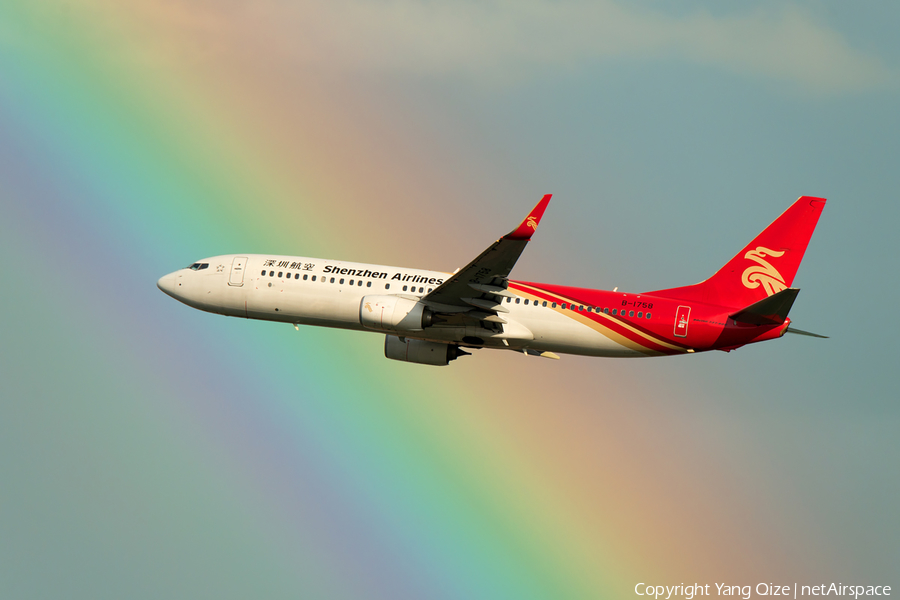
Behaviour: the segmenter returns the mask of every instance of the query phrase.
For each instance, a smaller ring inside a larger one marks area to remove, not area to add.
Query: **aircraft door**
[[[234,286],[243,286],[243,281],[244,273],[247,261],[247,257],[235,257],[232,264],[229,280],[229,285]]]
[[[676,313],[676,316],[674,330],[674,336],[679,337],[686,337],[687,335],[690,312],[691,308],[688,306],[678,306]]]

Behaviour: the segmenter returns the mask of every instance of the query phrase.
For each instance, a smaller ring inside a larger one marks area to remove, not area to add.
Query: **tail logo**
[[[761,246],[747,252],[743,257],[757,263],[749,267],[743,272],[741,280],[744,286],[750,289],[754,289],[762,285],[768,297],[787,288],[783,278],[776,268],[769,263],[764,257],[778,258],[785,254],[785,251],[776,251]]]
[[[526,220],[526,226],[530,227],[534,230],[536,231],[537,225],[537,224],[536,220],[534,216],[529,216]]]
[[[366,302],[364,305],[364,308],[368,310],[370,313],[374,311],[373,310],[370,304],[370,302]]]

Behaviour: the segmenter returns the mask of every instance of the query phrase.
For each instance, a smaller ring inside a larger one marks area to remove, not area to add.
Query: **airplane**
[[[535,232],[551,199],[548,193],[513,231],[499,239],[463,268],[451,273],[305,257],[250,254],[223,255],[203,259],[160,278],[157,286],[168,295],[193,308],[222,315],[292,324],[299,332],[299,324],[375,332],[385,335],[384,351],[386,358],[413,363],[443,366],[477,348],[507,349],[532,356],[559,359],[558,353],[602,357],[644,357],[678,355],[715,350],[730,351],[748,344],[778,338],[787,333],[827,337],[793,328],[788,314],[800,290],[790,287],[826,202],[825,198],[802,196],[713,276],[698,284],[636,294],[513,280],[508,276]]]

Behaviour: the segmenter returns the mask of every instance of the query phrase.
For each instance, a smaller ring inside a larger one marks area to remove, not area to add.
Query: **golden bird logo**
[[[772,257],[777,258],[783,256],[786,251],[776,251],[760,246],[753,250],[748,251],[744,257],[758,264],[749,267],[742,273],[742,282],[745,287],[753,289],[762,285],[768,297],[783,290],[787,287],[783,278],[776,268],[763,257]]]
[[[530,227],[534,230],[536,231],[537,226],[537,222],[535,217],[533,216],[529,216],[526,220],[526,226]]]
[[[370,302],[366,302],[364,306],[364,308],[368,310],[370,313],[374,311],[373,310],[370,304]]]

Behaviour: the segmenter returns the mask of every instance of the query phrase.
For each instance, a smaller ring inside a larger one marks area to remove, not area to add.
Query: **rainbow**
[[[257,19],[242,32],[240,16],[174,3],[144,0],[124,3],[7,2],[0,5],[0,136],[2,140],[0,245],[22,288],[4,294],[4,312],[17,318],[4,326],[3,369],[22,439],[49,484],[14,480],[51,501],[46,515],[22,500],[23,524],[0,543],[29,545],[39,522],[52,524],[43,562],[81,565],[41,584],[58,597],[119,581],[164,591],[163,580],[196,596],[246,595],[343,598],[623,598],[641,581],[724,576],[770,567],[767,578],[782,572],[759,539],[745,538],[740,552],[721,551],[720,538],[745,534],[717,486],[681,466],[704,458],[689,444],[660,453],[658,445],[679,442],[665,411],[651,416],[649,398],[669,395],[668,386],[642,380],[641,367],[586,359],[541,361],[507,353],[482,354],[442,371],[384,361],[379,336],[272,325],[198,315],[167,299],[154,288],[157,277],[200,256],[237,251],[323,255],[401,265],[411,255],[433,268],[485,246],[472,232],[452,239],[460,251],[448,258],[445,244],[418,251],[427,235],[403,236],[419,226],[421,184],[442,165],[417,173],[420,133],[398,109],[374,123],[366,103],[346,95],[346,83],[301,70],[301,82],[290,82],[289,60],[262,42],[280,31],[278,23]],[[435,236],[461,233],[461,221],[443,220],[428,226]],[[425,210],[439,214],[448,199],[437,196]],[[617,336],[647,336],[619,328]],[[398,138],[380,153],[389,133]],[[77,539],[80,552],[64,550]]]

